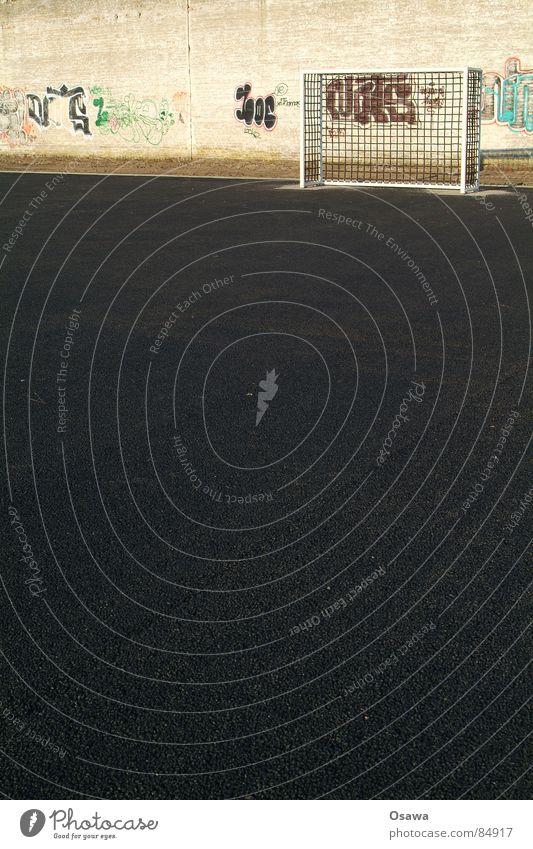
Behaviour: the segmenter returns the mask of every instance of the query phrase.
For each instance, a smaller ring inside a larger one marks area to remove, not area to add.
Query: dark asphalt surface
[[[500,191],[473,197],[408,190],[300,189],[291,183],[129,177],[18,175],[0,173],[0,259],[3,414],[0,703],[1,791],[10,798],[525,798],[530,792],[528,766],[531,561],[527,551],[533,513],[531,467],[530,313],[533,227],[516,192]],[[266,389],[266,411],[256,427],[258,392]],[[326,212],[357,219],[347,225]]]

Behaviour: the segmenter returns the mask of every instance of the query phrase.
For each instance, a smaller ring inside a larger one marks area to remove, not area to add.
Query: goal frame
[[[353,68],[338,67],[316,68],[305,68],[300,70],[300,187],[334,185],[341,186],[386,187],[460,190],[461,194],[479,191],[479,178],[481,166],[480,134],[481,126],[482,68],[470,66],[447,67],[431,67]],[[441,183],[419,182],[413,181],[397,182],[382,180],[365,180],[325,179],[323,172],[323,133],[324,129],[323,114],[323,96],[320,96],[319,118],[320,126],[318,172],[318,179],[306,180],[305,165],[306,116],[306,94],[305,85],[306,75],[344,75],[429,74],[462,73],[462,78],[460,176],[459,182]],[[477,121],[469,123],[469,111],[473,105],[473,100],[469,100],[469,77],[471,73],[477,74],[479,79],[479,96],[475,104]],[[469,142],[475,145],[476,160],[474,179],[469,183],[467,179],[467,154],[469,139],[469,128],[473,135]]]

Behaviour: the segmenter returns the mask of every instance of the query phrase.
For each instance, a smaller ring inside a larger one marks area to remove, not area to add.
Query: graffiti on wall
[[[520,59],[516,57],[510,57],[505,63],[503,76],[496,72],[487,72],[483,74],[482,99],[482,108],[481,117],[482,121],[507,126],[511,131],[533,133],[533,69],[522,69]]]
[[[270,94],[266,96],[251,96],[252,83],[247,82],[236,87],[234,93],[234,100],[241,103],[240,107],[234,110],[235,119],[245,125],[245,133],[247,128],[261,127],[268,131],[273,130],[277,124],[276,107],[276,100],[274,94]]]
[[[116,135],[128,143],[138,144],[144,140],[152,145],[158,146],[174,123],[174,115],[169,109],[168,101],[164,99],[157,101],[153,99],[138,99],[132,94],[127,95],[122,99],[117,99],[110,94],[93,98],[93,104],[98,111],[95,123],[101,132]]]
[[[188,103],[189,97],[186,91],[182,90],[175,92],[172,98],[172,103],[177,117],[176,119],[178,123],[184,124],[188,113]]]
[[[12,147],[23,145],[33,140],[34,134],[33,127],[29,121],[26,97],[24,90],[6,87],[2,85],[0,89],[0,142]]]
[[[289,86],[285,83],[279,83],[276,87],[274,91],[277,99],[277,106],[286,107],[299,107],[300,103],[299,99],[292,99],[287,96],[289,92]]]
[[[326,87],[326,108],[332,120],[347,119],[353,122],[368,126],[371,122],[380,123],[398,123],[415,124],[417,120],[416,106],[412,96],[412,88],[408,74],[398,74],[390,75],[375,74],[361,77],[353,76],[344,76],[331,80]]]
[[[96,85],[90,88],[95,115],[90,118],[85,90],[81,85],[70,88],[64,84],[57,88],[48,85],[43,95],[32,92],[26,93],[24,89],[0,86],[0,144],[19,146],[36,140],[39,131],[63,127],[68,113],[68,126],[75,134],[79,133],[86,138],[92,138],[91,122],[103,133],[111,133],[130,143],[146,142],[152,145],[158,145],[174,123],[174,117],[167,100],[139,99],[130,94],[120,100],[114,97],[110,89]],[[184,124],[181,112],[178,120]]]
[[[420,93],[424,108],[429,112],[437,112],[444,106],[446,94],[444,86],[427,85],[420,88]]]
[[[42,98],[38,95],[33,93],[27,93],[29,117],[39,127],[45,129],[51,127],[62,127],[61,114],[56,110],[52,109],[54,118],[50,114],[52,104],[64,98],[68,99],[68,113],[73,132],[80,132],[86,136],[91,136],[87,111],[85,91],[82,86],[69,87],[64,84],[59,88],[47,86],[46,93]]]

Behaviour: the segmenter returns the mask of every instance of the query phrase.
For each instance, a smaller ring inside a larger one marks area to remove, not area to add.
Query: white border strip
[[[178,845],[200,849],[271,849],[275,847],[304,847],[308,849],[351,846],[366,849],[396,849],[432,847],[436,849],[468,849],[494,847],[502,849],[531,849],[531,803],[525,800],[454,800],[398,799],[394,800],[286,799],[259,800],[253,798],[246,800],[120,800],[39,800],[1,801],[3,845],[12,849],[28,849],[28,837],[21,830],[21,817],[27,830],[32,812],[39,811],[41,816],[36,818],[36,847],[58,847],[58,837],[86,846],[85,837],[99,838],[96,845],[107,846],[99,840],[106,835],[120,840],[118,845],[127,849],[173,849]],[[495,792],[512,793],[514,788],[503,777]],[[241,792],[257,789],[243,782]],[[524,777],[517,790],[526,790]],[[334,785],[335,773],[329,785]]]

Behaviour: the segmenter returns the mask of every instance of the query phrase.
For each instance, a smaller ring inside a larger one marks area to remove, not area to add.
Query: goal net
[[[303,71],[301,77],[301,127],[300,182],[301,186],[336,183],[366,185],[415,186],[426,188],[457,188],[464,192],[478,190],[480,163],[480,127],[482,70],[473,68],[449,70]]]

